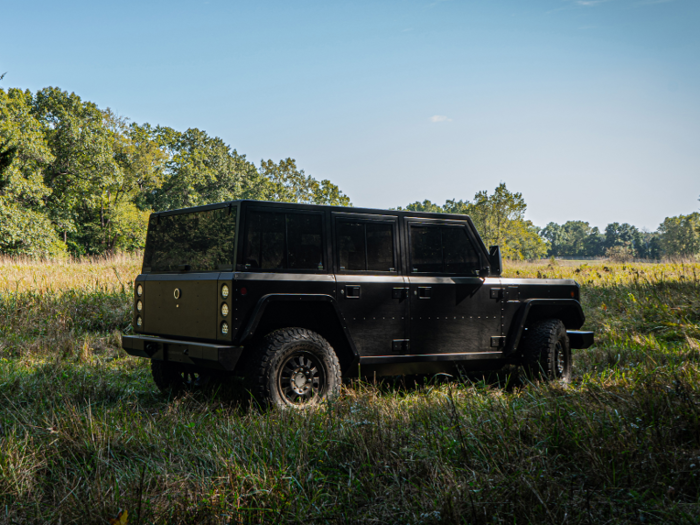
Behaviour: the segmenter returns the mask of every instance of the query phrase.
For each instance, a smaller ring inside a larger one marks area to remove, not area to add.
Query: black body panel
[[[402,276],[387,276],[337,275],[337,297],[343,321],[351,334],[356,348],[361,356],[380,355],[387,355],[406,352],[408,303],[406,285]]]
[[[492,298],[491,291],[500,292],[500,282],[496,279],[483,279],[476,277],[429,277],[409,276],[411,306],[410,327],[411,353],[416,354],[451,353],[460,353],[500,351],[499,345],[492,346],[492,337],[501,337],[501,297],[499,292]]]

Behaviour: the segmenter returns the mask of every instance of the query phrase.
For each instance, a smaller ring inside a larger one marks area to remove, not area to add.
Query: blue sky
[[[55,85],[136,121],[184,129],[195,126],[221,138],[253,161],[293,157],[310,176],[331,179],[359,206],[389,208],[420,200],[471,199],[478,190],[492,190],[503,180],[511,191],[522,192],[528,205],[527,217],[542,227],[551,221],[585,220],[600,227],[617,220],[654,230],[665,217],[698,211],[700,201],[700,0],[552,0],[467,2],[458,0],[319,2],[144,1],[134,2],[39,1],[9,2],[0,2],[0,73],[8,71],[0,86],[34,90]]]

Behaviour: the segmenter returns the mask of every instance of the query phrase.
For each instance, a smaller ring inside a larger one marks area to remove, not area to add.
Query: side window
[[[373,271],[395,271],[393,233],[394,229],[392,224],[386,223],[365,223],[366,233],[367,255],[367,269]]]
[[[322,231],[321,216],[313,214],[279,213],[251,211],[248,215],[248,222],[245,255],[245,269],[278,270],[287,269],[316,270],[323,269]]]
[[[395,271],[394,254],[394,225],[391,223],[338,220],[336,224],[336,235],[338,263],[340,271],[379,271],[384,272]]]
[[[464,227],[441,227],[444,250],[444,255],[445,273],[465,274],[478,272],[480,265],[479,255],[473,247],[471,242]]]
[[[345,270],[356,271],[365,270],[365,244],[364,225],[359,223],[355,223],[339,221],[337,228],[337,245],[339,266],[341,270]]]
[[[411,270],[415,273],[477,274],[480,267],[480,259],[469,238],[466,229],[460,226],[433,226],[411,225],[410,229],[411,245]]]
[[[442,272],[442,246],[440,228],[436,226],[416,226],[412,225],[410,230],[411,240],[411,265],[412,272],[421,273]]]
[[[248,229],[245,262],[246,269],[263,269],[268,270],[284,268],[284,248],[285,240],[284,215],[280,214],[261,212],[250,212],[248,218],[249,223]]]
[[[299,214],[287,213],[286,217],[288,256],[288,269],[323,270],[323,265],[322,221],[320,215],[313,214]]]

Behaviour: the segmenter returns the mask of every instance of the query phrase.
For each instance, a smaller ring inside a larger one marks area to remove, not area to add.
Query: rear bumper
[[[582,349],[588,348],[593,345],[594,341],[594,332],[568,330],[567,334],[569,338],[570,346],[571,348]]]
[[[234,369],[243,351],[242,347],[231,346],[167,339],[157,337],[136,335],[132,336],[122,335],[122,346],[127,353],[133,356],[174,362],[230,371]]]

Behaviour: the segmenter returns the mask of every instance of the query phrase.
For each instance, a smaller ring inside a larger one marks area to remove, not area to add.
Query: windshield
[[[232,269],[235,236],[236,206],[222,208],[195,212],[160,216],[152,214],[149,223],[144,260],[144,270],[155,272],[182,271],[186,270],[196,272]]]

